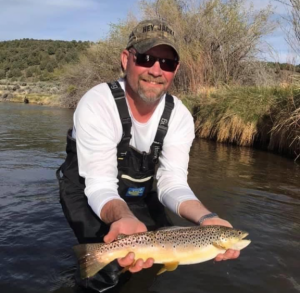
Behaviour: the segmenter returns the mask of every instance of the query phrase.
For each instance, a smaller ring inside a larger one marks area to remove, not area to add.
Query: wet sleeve
[[[194,131],[194,124],[193,119],[190,113],[180,101],[177,101],[181,104],[173,110],[170,122],[168,132],[165,138],[163,148],[159,160],[159,166],[157,176],[158,184],[157,184],[159,200],[174,213],[179,214],[179,207],[182,202],[189,200],[198,200],[197,198],[189,186],[187,182],[189,155],[190,149],[195,136]]]
[[[96,215],[100,217],[102,207],[109,201],[113,199],[117,199],[122,200],[117,191],[117,173],[117,143],[121,134],[121,124],[118,118],[118,114],[114,105],[114,101],[109,100],[110,93],[94,88],[85,94],[78,105],[74,117],[74,125],[76,136],[77,150],[79,170],[79,174],[85,179],[86,186],[85,191],[89,204]]]

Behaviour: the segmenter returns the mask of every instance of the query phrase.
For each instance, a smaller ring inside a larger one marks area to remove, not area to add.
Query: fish
[[[215,258],[219,253],[223,253],[228,249],[240,250],[248,246],[252,241],[244,238],[249,235],[247,232],[223,226],[214,226],[168,227],[154,231],[150,231],[128,235],[121,234],[114,242],[110,243],[79,244],[73,248],[79,262],[81,279],[90,278],[112,261],[116,259],[124,257],[130,252],[135,253],[135,259],[140,259],[145,260],[149,258],[153,258],[155,264],[164,264],[158,273],[158,275],[167,271],[173,271],[180,265],[187,265],[201,263]]]

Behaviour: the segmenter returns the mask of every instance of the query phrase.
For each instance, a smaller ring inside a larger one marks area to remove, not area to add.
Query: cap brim
[[[148,40],[143,40],[142,42],[134,44],[133,46],[137,51],[138,53],[142,54],[146,52],[152,48],[161,45],[166,45],[172,47],[175,51],[178,57],[178,61],[180,58],[178,47],[177,49],[174,45],[174,44],[166,39],[146,39]]]

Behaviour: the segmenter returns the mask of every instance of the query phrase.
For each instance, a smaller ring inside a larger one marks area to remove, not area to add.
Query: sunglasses
[[[147,54],[141,54],[136,52],[136,53],[130,51],[128,52],[132,54],[136,57],[135,63],[139,66],[148,68],[152,67],[155,63],[157,61],[159,61],[160,67],[163,71],[174,72],[176,69],[179,62],[175,59],[160,58]]]

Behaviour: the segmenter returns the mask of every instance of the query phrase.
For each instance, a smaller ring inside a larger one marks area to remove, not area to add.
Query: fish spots
[[[227,247],[237,239],[243,239],[247,233],[240,230],[236,230],[231,228],[219,226],[206,226],[202,227],[198,226],[193,227],[182,227],[179,229],[169,229],[139,233],[120,238],[112,243],[102,244],[104,243],[87,245],[87,253],[91,254],[95,252],[95,249],[101,255],[112,252],[125,249],[127,252],[130,247],[135,253],[140,247],[147,248],[160,248],[165,250],[169,249],[176,250],[184,249],[188,251],[192,250],[193,248],[200,249],[207,246],[216,244],[222,246],[223,244]]]

